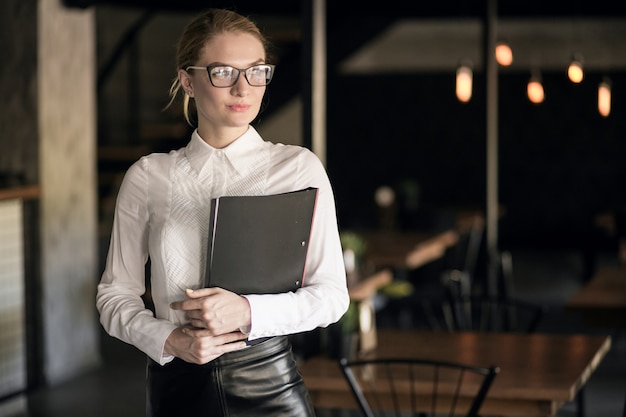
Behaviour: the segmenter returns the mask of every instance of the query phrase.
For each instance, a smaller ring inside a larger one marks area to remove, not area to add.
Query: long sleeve
[[[109,250],[104,273],[98,286],[96,304],[99,311],[101,324],[109,334],[140,349],[156,361],[162,363],[172,358],[162,357],[163,346],[168,336],[177,326],[169,321],[156,319],[151,310],[147,309],[142,298],[145,291],[145,266],[148,255],[148,240],[149,218],[147,205],[148,199],[147,174],[141,161],[131,167],[125,177],[118,194]]]

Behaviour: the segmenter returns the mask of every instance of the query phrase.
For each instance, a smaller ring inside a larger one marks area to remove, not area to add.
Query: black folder
[[[205,287],[220,287],[241,294],[276,293],[294,291],[303,285],[305,266],[318,188],[308,188],[296,191],[278,194],[259,196],[228,196],[212,199],[210,220]]]

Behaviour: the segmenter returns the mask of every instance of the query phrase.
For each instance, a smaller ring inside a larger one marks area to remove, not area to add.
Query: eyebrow
[[[235,66],[233,65],[217,61],[218,62],[214,62],[207,64],[209,65],[205,65],[206,67],[211,66],[229,66],[235,68]],[[262,64],[266,64],[265,59],[259,59],[249,64],[246,68],[252,66]]]

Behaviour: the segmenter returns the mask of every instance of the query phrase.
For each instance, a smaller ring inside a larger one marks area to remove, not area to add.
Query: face
[[[262,100],[266,87],[254,87],[249,85],[242,72],[234,86],[223,88],[214,87],[210,82],[207,71],[197,69],[188,71],[180,70],[179,77],[182,85],[186,92],[194,98],[198,114],[198,132],[203,139],[216,146],[224,146],[244,133],[259,112]],[[224,33],[214,38],[205,45],[198,62],[193,65],[205,67],[214,64],[222,64],[241,69],[245,69],[256,64],[265,63],[265,51],[262,43],[252,35],[244,33]]]

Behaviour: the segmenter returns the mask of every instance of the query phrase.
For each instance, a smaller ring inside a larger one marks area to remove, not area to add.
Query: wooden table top
[[[602,327],[609,327],[626,328],[626,266],[612,266],[600,269],[584,286],[567,301],[566,306],[567,309],[578,311],[582,313],[584,318],[589,325]]]
[[[440,258],[445,254],[446,249],[456,244],[459,238],[459,233],[454,230],[450,230],[438,233],[386,231],[360,232],[367,245],[365,261],[376,268],[401,268],[414,269]]]
[[[583,335],[500,333],[406,331],[378,330],[378,347],[372,355],[380,357],[417,357],[430,359],[449,360],[479,366],[499,366],[501,370],[495,380],[481,411],[481,415],[522,416],[554,416],[563,403],[573,400],[580,389],[587,381],[611,347],[611,336]],[[324,408],[355,408],[356,406],[339,368],[337,360],[324,357],[313,357],[302,363],[301,370],[306,384],[317,407]]]
[[[598,308],[619,309],[626,310],[626,266],[614,266],[600,269],[574,296],[568,300],[567,307]]]
[[[389,269],[382,269],[356,283],[348,288],[350,299],[354,301],[362,301],[374,296],[378,291],[381,288],[393,281],[393,272]]]

